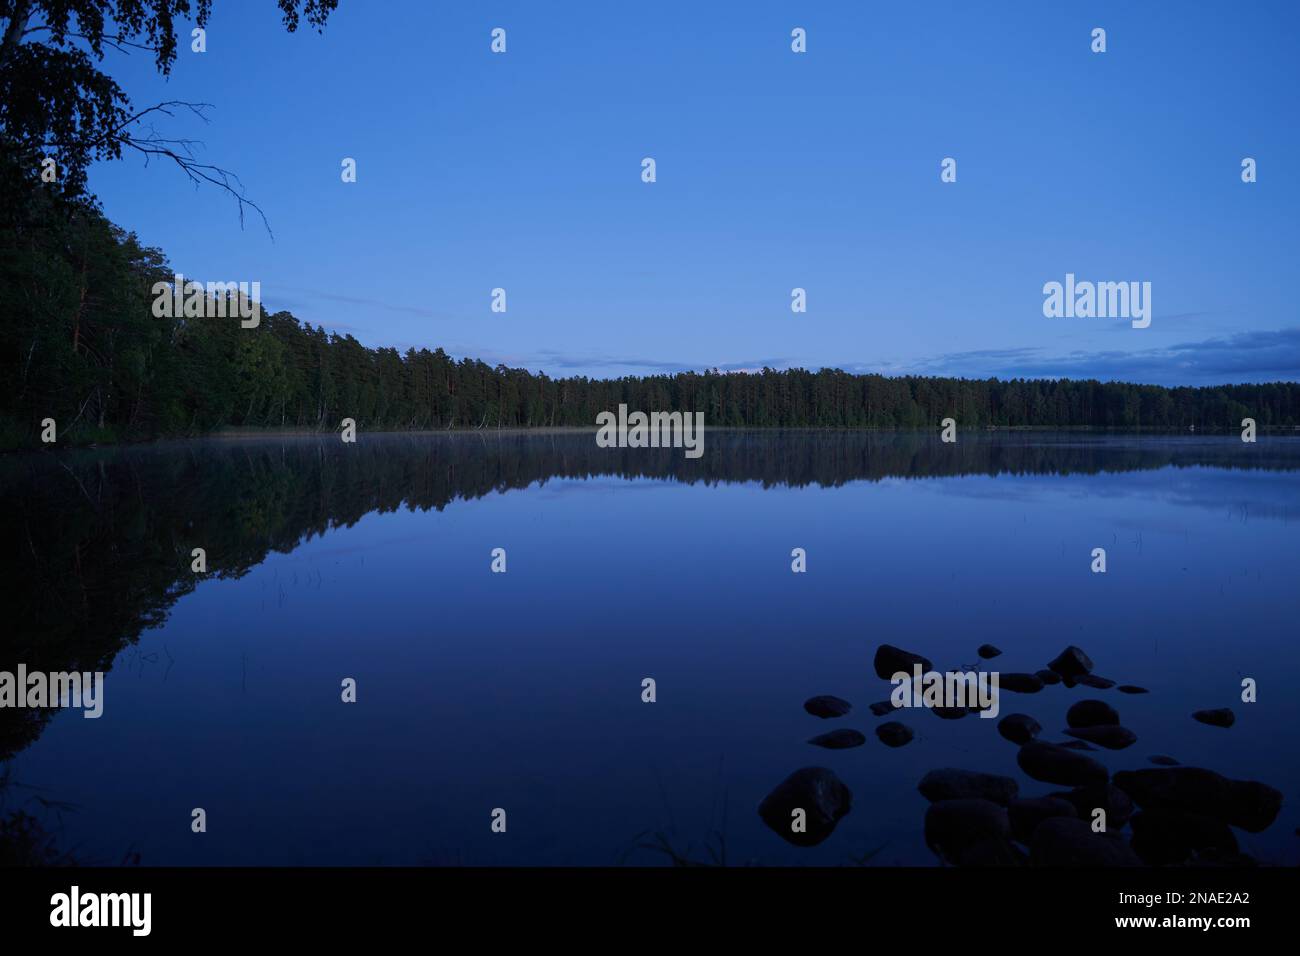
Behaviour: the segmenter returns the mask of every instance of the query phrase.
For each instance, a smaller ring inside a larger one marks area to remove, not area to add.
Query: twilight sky
[[[274,241],[254,216],[241,229],[234,201],[214,188],[194,189],[176,168],[131,157],[95,168],[91,182],[110,218],[166,251],[176,268],[198,280],[262,282],[264,304],[374,345],[423,346],[560,375],[610,376],[705,368],[824,367],[891,373],[1115,378],[1175,385],[1300,379],[1300,323],[1293,286],[1300,243],[1300,189],[1290,163],[1300,154],[1300,3],[1048,3],[678,2],[431,3],[426,0],[343,0],[324,33],[284,33],[271,0],[218,0],[203,55],[183,44],[171,79],[156,77],[146,54],[107,53],[108,66],[140,108],[164,98],[211,102],[210,123],[163,117],[159,132],[203,139],[202,160],[233,169],[270,220]],[[1083,280],[1152,282],[1153,323],[1139,330],[1123,319],[1043,317],[1043,285],[1069,273]],[[790,312],[791,288],[807,289],[808,313]],[[807,29],[808,53],[791,53],[790,30]],[[507,54],[489,52],[492,28],[507,30]],[[1241,160],[1256,158],[1259,182],[1241,183]],[[358,182],[340,182],[342,158],[357,159]],[[490,312],[490,291],[507,289],[508,312]],[[1107,53],[1090,52],[1092,28],[1107,29]],[[939,181],[944,157],[957,159],[957,183]],[[656,158],[658,182],[641,182],[641,159]]]

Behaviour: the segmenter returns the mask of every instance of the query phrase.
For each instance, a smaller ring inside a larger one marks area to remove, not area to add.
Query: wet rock
[[[1035,738],[1042,729],[1040,724],[1029,715],[1014,713],[1008,715],[998,722],[998,732],[1006,739],[1018,744],[1023,744]]]
[[[974,771],[952,768],[940,768],[928,772],[919,783],[918,789],[927,800],[934,802],[961,799],[982,799],[1004,806],[1017,797],[1019,784],[1013,778]]]
[[[1087,822],[1077,818],[1055,817],[1043,821],[1034,832],[1031,847],[1030,861],[1032,865],[1083,867],[1141,866],[1142,862],[1126,841],[1112,832],[1095,833]]]
[[[1043,669],[1035,672],[1035,675],[1042,681],[1045,686],[1055,685],[1061,683],[1061,676],[1055,672],[1049,669]]]
[[[846,728],[842,728],[813,737],[807,742],[814,745],[830,749],[845,749],[860,746],[867,740],[860,731]]]
[[[999,689],[1021,693],[1037,693],[1043,689],[1043,682],[1035,674],[1021,673],[1001,673],[999,677]]]
[[[804,710],[812,715],[825,719],[842,717],[850,712],[852,706],[849,702],[837,697],[829,695],[822,695],[813,697],[804,702]]]
[[[1008,806],[1008,813],[1014,838],[1027,846],[1031,844],[1033,832],[1044,820],[1054,817],[1078,818],[1078,814],[1074,805],[1061,797],[1049,796],[1050,797],[1023,798],[1012,801]]]
[[[1235,714],[1231,709],[1226,708],[1195,711],[1192,715],[1194,719],[1205,724],[1226,728],[1231,727],[1235,722]]]
[[[1090,674],[1086,674],[1077,678],[1078,684],[1096,689],[1109,689],[1115,686],[1115,681],[1105,678]]]
[[[1122,726],[1113,724],[1075,728],[1064,731],[1069,736],[1092,743],[1111,750],[1118,750],[1126,748],[1136,742],[1137,737],[1134,732]]]
[[[1063,678],[1077,679],[1091,672],[1094,666],[1092,660],[1078,647],[1070,645],[1060,655],[1049,663],[1048,667]]]
[[[991,659],[1001,655],[1002,651],[994,645],[988,644],[983,644],[978,648],[977,652],[980,658],[985,659]]]
[[[1084,699],[1073,704],[1067,712],[1066,719],[1067,725],[1071,728],[1081,728],[1102,725],[1113,725],[1119,723],[1119,714],[1113,707],[1102,701],[1091,699]]]
[[[1108,770],[1091,757],[1062,746],[1035,740],[1023,745],[1017,755],[1017,762],[1021,769],[1032,778],[1045,782],[1068,786],[1085,786],[1091,784],[1104,784],[1108,778]]]
[[[1164,755],[1153,755],[1148,758],[1151,763],[1161,766],[1178,766],[1180,762],[1171,757]]]
[[[1221,821],[1202,815],[1170,811],[1143,811],[1132,818],[1132,848],[1148,865],[1183,865],[1201,857],[1217,859],[1238,853],[1238,845],[1230,827]]]
[[[1145,694],[1150,693],[1148,689],[1134,685],[1125,684],[1117,686],[1117,690],[1126,694]]]
[[[1057,745],[1068,749],[1080,751],[1094,751],[1097,749],[1085,741],[1077,740],[1072,740],[1065,742],[1059,742]]]
[[[897,709],[889,699],[881,702],[874,703],[870,705],[870,709],[873,715],[879,717],[892,713]]]
[[[1105,811],[1108,830],[1119,830],[1133,817],[1134,805],[1129,795],[1114,785],[1108,783],[1076,788],[1070,791],[1054,793],[1050,796],[1069,802],[1075,809],[1078,817],[1090,823],[1092,822],[1094,811],[1099,808]]]
[[[823,842],[833,831],[839,820],[850,812],[852,796],[849,790],[830,769],[818,767],[805,767],[791,774],[764,799],[758,809],[759,815],[770,828],[788,842],[798,846],[812,846]],[[794,810],[803,810],[806,817],[806,832],[793,832]]]
[[[914,737],[914,733],[911,728],[894,720],[880,725],[876,729],[876,733],[881,742],[890,747],[895,748],[903,746],[910,742]]]
[[[923,674],[934,669],[930,661],[924,657],[888,644],[883,644],[878,647],[874,659],[874,667],[878,677],[889,681],[896,673],[903,672],[912,677],[915,665],[920,664]]]
[[[1254,781],[1233,781],[1209,769],[1181,766],[1118,772],[1113,781],[1145,810],[1173,811],[1204,815],[1252,832],[1260,832],[1274,822],[1281,806],[1282,794],[1273,787]]]
[[[925,839],[928,847],[949,862],[957,862],[963,852],[984,841],[1008,839],[1011,832],[1006,808],[990,800],[974,798],[958,798],[931,803],[925,815]]]

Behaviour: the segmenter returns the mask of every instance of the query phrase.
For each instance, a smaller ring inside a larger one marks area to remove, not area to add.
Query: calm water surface
[[[8,632],[0,641],[0,668],[106,669],[104,717],[0,711],[1,811],[26,810],[78,860],[114,864],[135,853],[143,864],[662,864],[666,856],[637,846],[659,835],[697,860],[724,837],[728,862],[930,864],[917,781],[935,766],[1010,774],[1031,797],[1061,789],[1026,778],[993,721],[904,713],[917,739],[897,751],[878,743],[868,705],[889,695],[870,664],[880,642],[904,646],[946,668],[974,662],[980,643],[999,645],[1001,671],[1038,671],[1069,643],[1085,648],[1100,675],[1150,688],[1148,696],[1056,686],[1035,695],[1003,694],[1002,712],[1028,712],[1058,741],[1069,704],[1086,696],[1109,700],[1140,739],[1126,751],[1093,753],[1113,771],[1147,766],[1152,753],[1276,786],[1286,797],[1278,822],[1260,834],[1237,833],[1243,851],[1266,863],[1298,864],[1300,661],[1300,438],[1165,438],[1030,434],[962,436],[956,447],[917,434],[709,432],[699,462],[677,451],[596,449],[593,434],[363,436],[351,447],[333,438],[237,439],[0,459]],[[760,799],[797,767],[830,766],[853,791],[853,810],[823,845],[793,848],[768,830],[755,812]],[[866,746],[836,752],[810,746],[807,738],[842,725],[865,732]],[[824,722],[802,711],[804,699],[833,693],[855,704],[847,718]],[[1238,717],[1228,731],[1193,722],[1192,710],[1231,706]],[[189,573],[191,548],[207,549],[209,575]],[[1089,573],[1092,548],[1107,548],[1108,574]],[[1240,703],[1240,681],[1258,679],[1258,703]],[[508,574],[490,574],[490,551],[507,550]],[[790,573],[793,547],[807,549],[808,573]],[[507,809],[508,833],[490,833],[490,812]],[[342,678],[358,681],[358,703],[340,702]],[[193,807],[208,811],[208,833],[190,832]],[[658,702],[641,703],[642,678],[657,680]]]

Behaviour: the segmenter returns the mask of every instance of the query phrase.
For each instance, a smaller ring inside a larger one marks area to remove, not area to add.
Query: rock
[[[1017,763],[1025,773],[1036,780],[1068,786],[1083,786],[1091,784],[1105,784],[1109,775],[1107,769],[1091,757],[1062,746],[1035,740],[1022,746],[1017,756]]]
[[[1010,825],[1005,807],[989,800],[974,798],[961,798],[934,802],[928,807],[925,818],[925,839],[928,847],[949,862],[957,862],[963,852],[986,840],[1004,840],[1010,836]]]
[[[932,802],[960,799],[983,799],[1004,806],[1017,797],[1019,785],[1013,778],[974,771],[952,768],[940,768],[928,772],[918,785],[918,789],[925,798]]]
[[[845,749],[860,746],[867,740],[860,731],[846,728],[841,728],[811,738],[807,743],[830,749]]]
[[[1041,822],[1033,834],[1030,859],[1031,865],[1086,867],[1142,866],[1142,861],[1127,843],[1112,832],[1094,833],[1088,823],[1078,818],[1054,817]]]
[[[1283,794],[1268,785],[1254,781],[1233,781],[1205,768],[1178,766],[1118,772],[1113,781],[1145,810],[1175,811],[1206,816],[1252,832],[1260,832],[1272,824],[1280,809]]]
[[[1148,689],[1139,686],[1126,684],[1117,686],[1117,690],[1126,694],[1145,694],[1150,693]]]
[[[977,653],[981,659],[991,659],[1001,655],[1002,651],[993,645],[989,644],[983,644],[978,648]]]
[[[1031,845],[1033,832],[1044,820],[1054,817],[1078,818],[1076,807],[1068,801],[1059,797],[1050,797],[1023,798],[1012,801],[1008,806],[1008,813],[1014,838],[1025,845]]]
[[[1118,750],[1126,748],[1136,742],[1137,738],[1136,734],[1127,728],[1114,724],[1074,728],[1064,731],[1068,736],[1094,743],[1109,750]]]
[[[870,707],[872,714],[878,717],[892,713],[897,709],[890,700],[887,700],[871,704]]]
[[[1077,740],[1072,740],[1065,742],[1059,742],[1057,745],[1068,749],[1080,751],[1094,751],[1097,749],[1085,741]]]
[[[829,695],[811,697],[803,705],[805,710],[810,714],[824,719],[841,717],[850,712],[852,706],[849,702],[837,697]]]
[[[1113,725],[1119,723],[1119,714],[1113,707],[1102,701],[1091,699],[1084,699],[1073,704],[1067,712],[1066,719],[1067,725],[1071,728],[1081,728],[1102,725]]]
[[[1090,674],[1086,674],[1077,678],[1077,683],[1086,686],[1096,689],[1108,689],[1115,686],[1115,681],[1105,678]]]
[[[1028,715],[1017,713],[1007,715],[998,722],[998,731],[1004,738],[1017,744],[1023,744],[1036,737],[1042,729],[1038,722]]]
[[[1094,665],[1091,659],[1079,648],[1075,646],[1068,646],[1059,656],[1049,663],[1048,667],[1061,676],[1076,679],[1091,672]]]
[[[1025,673],[1001,673],[999,677],[999,689],[1021,693],[1037,693],[1043,689],[1043,683],[1036,675]]]
[[[1027,856],[1006,838],[990,838],[981,840],[958,852],[953,862],[959,867],[1020,866],[1027,864]]]
[[[1219,708],[1221,709],[1202,710],[1192,713],[1194,719],[1205,724],[1226,728],[1231,727],[1235,722],[1235,714],[1230,708]]]
[[[971,709],[963,706],[945,707],[938,706],[929,708],[936,716],[948,720],[959,719],[972,713]]]
[[[770,828],[785,840],[797,846],[811,846],[821,843],[832,833],[839,820],[850,812],[852,796],[850,791],[831,770],[819,767],[805,767],[791,774],[763,800],[758,809],[759,815]],[[792,828],[795,810],[803,810],[806,816],[806,832],[795,832]]]
[[[1251,832],[1260,832],[1270,826],[1275,820],[1280,810],[1282,799],[1282,793],[1270,786],[1256,781],[1230,781],[1229,790],[1230,807],[1226,822]]]
[[[1042,681],[1045,686],[1055,685],[1061,683],[1061,676],[1055,672],[1049,669],[1043,669],[1035,672],[1035,675]]]
[[[1108,830],[1117,830],[1123,827],[1133,815],[1134,809],[1133,803],[1128,794],[1111,783],[1076,788],[1070,791],[1053,793],[1051,797],[1068,801],[1074,808],[1080,818],[1091,824],[1094,811],[1099,808],[1105,811]]]
[[[881,742],[890,747],[895,748],[903,746],[910,742],[914,737],[914,733],[911,728],[894,720],[880,725],[876,729],[876,733]]]
[[[906,673],[909,677],[913,676],[914,666],[919,663],[924,674],[934,669],[930,661],[921,656],[888,644],[883,644],[878,647],[874,659],[874,666],[877,676],[885,680],[891,680],[895,674],[901,672]]]
[[[1153,755],[1148,758],[1151,763],[1162,766],[1178,766],[1180,762],[1171,757],[1163,755]]]
[[[1132,818],[1132,848],[1147,864],[1155,866],[1186,864],[1203,855],[1216,859],[1238,853],[1238,845],[1230,827],[1221,821],[1201,815],[1169,811],[1143,811]]]

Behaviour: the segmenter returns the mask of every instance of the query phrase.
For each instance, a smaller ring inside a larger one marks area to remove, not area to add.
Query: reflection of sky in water
[[[1002,711],[1031,713],[1058,742],[1068,704],[1086,696],[1109,700],[1140,740],[1126,751],[1093,753],[1112,770],[1142,767],[1151,753],[1278,786],[1288,801],[1270,831],[1238,835],[1243,849],[1266,862],[1297,863],[1294,798],[1300,775],[1288,735],[1300,722],[1300,658],[1294,644],[1300,538],[1288,515],[1300,489],[1300,473],[1195,468],[1065,476],[1035,474],[854,481],[835,488],[560,478],[427,511],[376,513],[267,559],[239,580],[208,580],[177,603],[168,622],[122,654],[106,681],[106,717],[94,722],[61,715],[13,763],[14,778],[79,807],[63,816],[63,839],[108,863],[134,847],[147,863],[611,863],[645,829],[674,827],[681,845],[724,827],[732,861],[839,863],[884,845],[874,863],[931,863],[920,834],[925,804],[914,787],[926,770],[949,765],[1013,775],[1029,797],[1060,789],[1027,779],[992,721],[903,714],[918,739],[898,751],[879,745],[868,705],[889,695],[870,667],[875,647],[884,641],[923,653],[942,668],[970,662],[983,641],[1002,647],[1001,670],[1034,672],[1072,642],[1090,652],[1099,675],[1151,688],[1148,696],[1050,686],[1038,695],[1003,694]],[[820,848],[796,850],[767,831],[755,813],[759,799],[796,767],[831,766],[854,792],[854,810]],[[854,702],[849,718],[822,722],[802,712],[803,699],[825,692]],[[869,734],[863,748],[825,752],[804,741],[841,725]],[[1238,725],[1227,731],[1192,722],[1190,711],[1224,705],[1237,711]],[[1259,704],[1239,703],[1241,677],[1259,679]],[[491,548],[508,549],[509,574],[488,573]],[[339,703],[342,676],[359,680],[358,704]],[[508,834],[489,833],[491,808],[508,809]],[[790,549],[808,549],[808,574],[790,574]],[[189,833],[189,811],[208,809],[209,833]],[[1108,549],[1108,574],[1089,574],[1090,551]],[[640,703],[642,677],[658,680],[658,703]]]

